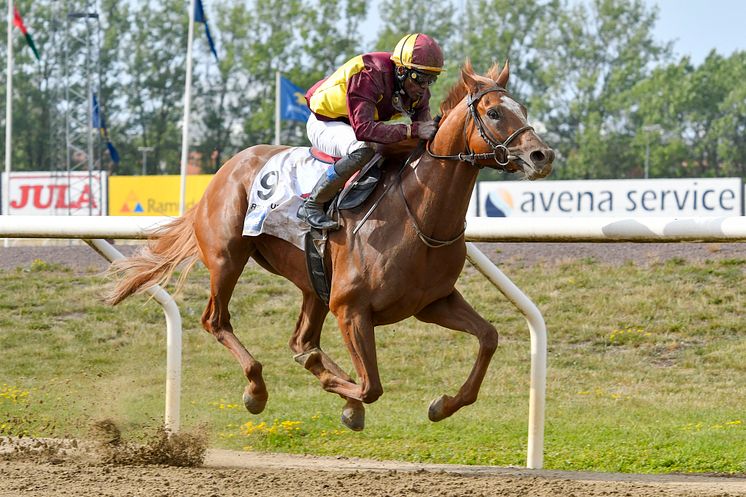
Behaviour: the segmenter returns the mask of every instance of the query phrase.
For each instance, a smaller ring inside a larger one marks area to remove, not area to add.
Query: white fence
[[[724,217],[720,218],[539,218],[524,219],[498,218],[469,218],[466,236],[468,241],[495,242],[517,241],[544,242],[578,242],[582,241],[601,242],[633,241],[638,242],[719,241],[746,241],[746,217]],[[156,228],[170,219],[162,217],[98,217],[0,216],[0,238],[78,238],[87,240],[89,244],[106,258],[111,260],[122,256],[103,238],[124,239],[145,238]],[[545,406],[547,343],[546,328],[543,317],[534,303],[472,244],[467,243],[467,257],[521,312],[527,320],[531,342],[531,378],[529,402],[529,423],[527,457],[527,468],[537,469],[543,467],[544,410]],[[179,430],[179,399],[181,360],[181,320],[173,299],[159,287],[152,290],[156,300],[164,306],[167,320],[167,345],[166,426],[173,431]]]

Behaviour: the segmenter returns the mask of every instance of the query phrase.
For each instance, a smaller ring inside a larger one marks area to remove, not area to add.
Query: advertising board
[[[178,216],[180,200],[180,175],[160,175],[158,176],[113,176],[109,178],[109,215],[114,216]],[[209,175],[187,175],[186,180],[185,206],[187,210],[198,202],[213,176]]]
[[[552,217],[577,216],[610,217],[614,216],[629,217],[663,216],[684,217],[736,216],[743,215],[743,186],[741,178],[692,178],[684,179],[536,181],[479,182],[476,188],[476,215],[491,217],[520,217],[543,216]]]
[[[8,181],[9,201],[9,212],[5,212],[6,202],[2,202],[3,214],[18,215],[105,215],[107,211],[107,172],[101,171],[56,172],[25,172],[19,172],[3,173],[2,178],[4,185]]]

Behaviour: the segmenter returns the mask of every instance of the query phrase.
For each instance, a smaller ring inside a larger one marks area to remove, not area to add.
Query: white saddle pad
[[[304,247],[303,238],[309,230],[308,225],[297,217],[297,211],[302,202],[301,195],[311,191],[320,177],[330,165],[320,161],[311,156],[309,147],[295,147],[277,154],[264,165],[253,184],[249,194],[249,206],[244,223],[243,236],[256,236],[262,234],[268,234],[290,242],[303,251]]]

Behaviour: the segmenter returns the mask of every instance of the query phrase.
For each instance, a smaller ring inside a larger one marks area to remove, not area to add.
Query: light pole
[[[646,146],[644,168],[644,178],[647,179],[649,178],[649,170],[650,148],[650,132],[661,132],[662,130],[661,126],[657,124],[643,126],[642,130],[646,133]]]
[[[140,151],[143,153],[142,174],[142,175],[146,175],[147,173],[147,166],[146,168],[147,160],[147,153],[150,152],[154,151],[154,147],[138,147],[138,151]]]

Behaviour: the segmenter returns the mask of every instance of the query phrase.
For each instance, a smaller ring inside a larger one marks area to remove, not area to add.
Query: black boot
[[[331,170],[322,175],[303,204],[299,208],[297,215],[313,228],[335,230],[339,228],[339,224],[327,216],[324,210],[324,204],[332,199],[354,173],[362,168],[374,156],[374,149],[365,147],[354,151],[339,160]]]

